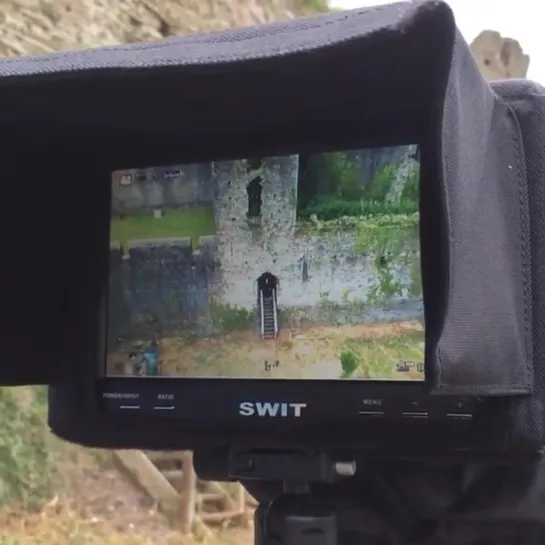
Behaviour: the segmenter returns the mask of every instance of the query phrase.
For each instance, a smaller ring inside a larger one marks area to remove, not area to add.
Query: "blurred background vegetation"
[[[418,212],[418,191],[419,183],[418,172],[412,171],[408,175],[399,198],[388,200],[387,196],[395,179],[397,167],[396,163],[388,163],[375,172],[370,181],[363,182],[359,164],[348,153],[335,152],[324,154],[318,154],[311,157],[301,175],[298,196],[298,217],[302,220],[310,220],[313,216],[322,221],[334,220],[340,217],[367,217],[386,214],[392,215],[403,214],[408,215]]]

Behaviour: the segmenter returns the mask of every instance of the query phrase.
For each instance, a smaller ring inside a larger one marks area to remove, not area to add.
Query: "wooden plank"
[[[149,459],[144,452],[136,450],[116,450],[114,453],[114,458],[133,479],[138,485],[142,489],[157,502],[161,509],[171,513],[175,512],[179,497],[178,493]]]
[[[175,470],[161,470],[161,473],[170,481],[179,481],[182,477],[182,470],[178,469],[173,469]]]
[[[183,476],[183,472],[180,470],[168,470],[160,469],[161,472],[170,483],[176,490],[180,489]]]
[[[183,451],[170,451],[166,452],[160,451],[147,451],[146,454],[151,461],[155,464],[165,462],[175,462],[180,460],[183,454]]]
[[[242,527],[249,528],[250,524],[250,517],[247,508],[247,500],[246,491],[244,487],[239,483],[237,487],[237,507],[241,514],[238,520]]]
[[[196,503],[197,497],[196,488],[197,480],[193,465],[193,453],[190,451],[185,451],[182,457],[183,471],[180,485],[179,504],[179,516],[180,530],[183,535],[188,535],[193,532],[196,520]]]
[[[234,511],[237,507],[235,502],[220,482],[211,481],[203,482],[205,488],[208,492],[223,496],[223,506],[224,510],[229,511]]]
[[[228,520],[238,519],[246,514],[238,510],[234,510],[232,511],[226,511],[214,513],[204,513],[200,515],[201,520],[206,523],[208,522],[217,523],[221,523]]]
[[[222,494],[209,492],[207,493],[203,493],[199,494],[199,500],[203,503],[224,504],[225,502],[225,494]]]

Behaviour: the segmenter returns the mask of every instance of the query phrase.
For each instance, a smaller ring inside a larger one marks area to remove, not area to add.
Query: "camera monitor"
[[[424,327],[419,242],[419,148],[415,145],[250,158],[119,171],[112,172],[111,201],[109,310],[106,373],[108,377],[275,379],[394,381],[424,381]]]

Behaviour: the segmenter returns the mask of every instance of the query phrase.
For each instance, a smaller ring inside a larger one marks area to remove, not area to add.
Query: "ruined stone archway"
[[[262,292],[264,298],[268,298],[273,297],[274,293],[278,286],[279,281],[276,276],[269,272],[264,272],[257,280],[258,293]]]

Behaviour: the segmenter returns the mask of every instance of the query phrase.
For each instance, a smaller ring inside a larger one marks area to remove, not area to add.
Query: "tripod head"
[[[233,478],[251,480],[281,480],[283,484],[283,493],[271,501],[260,503],[254,515],[255,531],[255,545],[337,545],[339,530],[336,511],[321,498],[311,492],[311,483],[331,484],[343,478],[352,477],[356,472],[356,461],[332,461],[326,453],[285,452],[279,453],[248,451],[231,451],[228,462],[229,473]]]
[[[355,475],[357,467],[356,461],[347,459],[342,460],[334,459],[326,452],[292,451],[264,451],[255,449],[243,450],[231,450],[228,457],[228,471],[230,477],[248,483],[252,481],[270,481],[282,483],[282,492],[272,499],[260,502],[254,514],[255,545],[337,545],[344,541],[341,536],[349,530],[346,523],[357,510],[359,506],[351,505],[350,499],[345,496],[341,499],[334,487],[340,481],[349,479]]]
[[[545,465],[543,461],[507,465],[493,460],[462,463],[453,459],[447,460],[385,459],[360,457],[357,452],[343,453],[335,451],[243,447],[198,449],[193,452],[196,473],[204,480],[239,480],[260,503],[254,514],[255,545],[536,545],[541,543],[545,521],[544,509]]]

